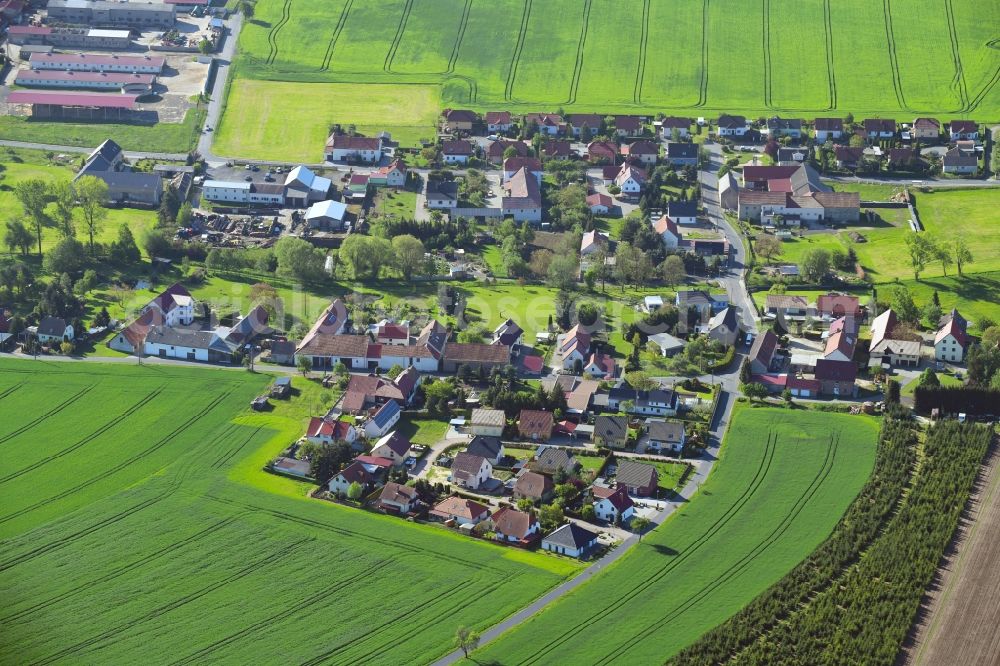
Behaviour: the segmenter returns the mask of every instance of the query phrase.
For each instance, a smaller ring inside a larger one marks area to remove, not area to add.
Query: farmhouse
[[[816,360],[815,373],[815,378],[820,384],[820,394],[838,397],[849,396],[856,396],[857,390],[855,383],[858,368],[854,362],[849,360],[833,360],[822,358]]]
[[[489,508],[475,501],[451,495],[434,506],[428,515],[446,521],[453,521],[458,525],[476,525],[485,520],[489,517]]]
[[[374,163],[380,161],[382,154],[382,142],[380,138],[373,138],[333,134],[327,139],[325,150],[327,161],[336,162],[355,162]]]
[[[492,465],[486,458],[466,452],[460,452],[455,457],[451,466],[450,480],[461,487],[467,488],[471,490],[477,490],[492,477]]]
[[[496,540],[509,543],[529,544],[536,539],[539,532],[539,523],[533,515],[508,507],[504,507],[494,513],[491,519]]]
[[[176,19],[176,9],[172,4],[133,2],[111,2],[103,0],[49,0],[47,7],[49,19],[56,22],[81,25],[106,26],[126,26],[142,29],[156,28],[169,29],[173,27]]]
[[[145,94],[151,91],[156,79],[154,74],[107,72],[40,70],[19,70],[13,82],[19,86],[30,87],[105,90],[116,90],[128,93]]]
[[[479,436],[494,437],[498,438],[502,436],[505,425],[505,414],[503,410],[485,409],[480,408],[472,411],[470,422],[470,430],[474,435]]]
[[[444,351],[443,364],[443,371],[447,373],[456,373],[460,367],[465,366],[475,371],[483,371],[488,372],[509,364],[510,360],[510,349],[502,345],[498,345],[478,343],[450,343]]]
[[[625,486],[621,485],[613,489],[597,486],[593,486],[595,516],[599,519],[614,524],[626,523],[631,519],[634,513],[634,504]]]
[[[893,335],[899,323],[895,313],[892,309],[888,309],[873,320],[871,326],[871,333],[872,337],[869,350],[870,358],[873,362],[899,366],[916,367],[919,363],[921,342],[917,341],[893,339]]]
[[[501,200],[502,216],[511,216],[516,222],[540,222],[542,218],[542,197],[539,183],[535,176],[530,175],[527,168],[521,167],[509,180],[503,184],[504,194]]]
[[[743,169],[743,187],[738,196],[738,214],[740,219],[758,221],[764,218],[779,215],[800,220],[835,222],[857,222],[860,218],[860,195],[855,192],[824,192],[814,181],[815,174],[806,165],[793,166],[748,166]]]
[[[658,485],[658,472],[655,466],[627,459],[623,459],[619,463],[616,474],[616,483],[618,487],[624,486],[629,494],[640,497],[655,496]]]
[[[953,309],[950,313],[944,316],[941,321],[934,340],[935,360],[957,363],[963,362],[970,341],[967,332],[967,322],[959,313],[957,309]]]

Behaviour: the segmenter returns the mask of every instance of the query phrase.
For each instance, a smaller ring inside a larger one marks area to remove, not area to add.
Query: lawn
[[[829,12],[824,4],[774,0],[761,3],[708,3],[695,0],[614,3],[609,0],[498,0],[487,4],[461,0],[375,0],[364,3],[334,0],[321,6],[297,5],[279,0],[262,0],[241,35],[237,85],[232,86],[230,104],[249,101],[241,87],[246,80],[344,84],[351,89],[351,103],[321,103],[297,86],[285,105],[251,104],[255,116],[271,112],[281,124],[294,103],[325,124],[336,119],[322,114],[327,109],[369,110],[366,89],[391,84],[433,87],[440,91],[440,106],[526,111],[667,112],[713,117],[721,110],[758,117],[780,114],[808,117],[824,114],[882,115],[995,118],[1000,110],[1000,93],[991,83],[1000,59],[1000,51],[989,47],[992,26],[1000,22],[1000,5],[978,0],[954,8],[954,21],[944,21],[933,0],[917,0],[913,12],[865,0],[846,0]],[[399,109],[386,108],[355,124],[388,129],[399,126]],[[955,47],[945,60],[926,49],[927,39]],[[670,43],[672,57],[657,57],[656,46]],[[407,144],[420,137],[413,131],[398,135]],[[740,53],[740,68],[731,67],[731,54]],[[961,76],[956,76],[954,55],[960,56]],[[619,38],[625,32],[633,36],[624,46]],[[399,99],[411,101],[412,96],[401,91]],[[814,48],[802,50],[798,43],[811,43]]]
[[[686,463],[670,462],[658,462],[651,463],[658,470],[658,486],[663,490],[680,490],[680,483],[682,478],[689,467]]]
[[[218,128],[213,150],[225,156],[313,163],[322,161],[325,142],[332,124],[354,125],[359,133],[372,136],[381,131],[390,131],[394,140],[414,146],[422,138],[433,138],[435,121],[440,109],[438,86],[423,85],[383,84],[359,86],[347,83],[322,83],[309,84],[241,79],[233,82],[223,117]]]
[[[940,384],[945,387],[960,386],[964,383],[952,375],[951,375],[942,372],[937,374]],[[907,396],[913,396],[917,387],[919,386],[919,377],[913,379],[902,387],[901,394]]]
[[[29,150],[10,150],[5,152],[0,162],[0,245],[6,234],[5,221],[23,217],[23,208],[13,192],[14,186],[21,181],[37,178],[52,183],[71,180],[79,163],[80,155],[47,157],[44,152]],[[138,242],[144,231],[156,223],[156,211],[126,208],[116,209],[107,209],[107,216],[95,240],[108,243],[116,239],[120,225],[127,222]],[[46,226],[43,230],[43,251],[55,244],[61,237],[55,229]],[[78,238],[87,243],[85,228],[77,211],[76,229]],[[46,211],[52,219],[55,214],[55,206],[51,203]]]
[[[86,147],[95,147],[111,136],[126,150],[171,153],[186,153],[194,149],[204,123],[205,109],[189,109],[182,123],[158,123],[154,125],[143,125],[104,123],[44,122],[16,116],[0,116],[0,137],[6,140]]]
[[[260,467],[302,431],[307,396],[321,389],[297,376],[292,381],[298,395],[263,414],[250,413],[246,403],[268,383],[268,377],[243,372],[154,366],[89,365],[0,360],[0,395],[5,417],[0,423],[0,438],[12,461],[0,478],[0,587],[5,591],[0,620],[6,638],[0,664],[61,660],[97,663],[253,662],[428,663],[449,650],[458,623],[482,628],[499,621],[578,569],[574,563],[539,554],[516,551],[430,528],[306,498],[312,485],[264,473]]]
[[[376,209],[379,215],[393,215],[400,218],[413,219],[415,214],[417,193],[412,190],[398,190],[386,188],[380,190],[376,198]]]
[[[917,212],[925,229],[940,239],[949,240],[960,237],[965,239],[973,255],[974,262],[965,267],[965,272],[988,272],[1000,270],[1000,188],[995,189],[939,190],[930,193],[916,192]],[[928,277],[943,275],[940,265],[931,264],[925,273]],[[948,272],[954,274],[954,266]]]
[[[786,410],[739,408],[735,415],[717,467],[699,493],[625,556],[580,587],[476,653],[478,663],[495,661],[509,665],[535,663],[660,663],[743,606],[805,557],[825,538],[863,484],[873,466],[878,420],[818,412],[795,412],[793,419]]]
[[[445,438],[448,427],[447,422],[437,419],[421,419],[405,416],[400,419],[397,430],[414,444],[420,444],[430,446],[436,444]]]

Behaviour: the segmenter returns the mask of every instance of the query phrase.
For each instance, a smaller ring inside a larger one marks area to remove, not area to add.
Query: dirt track
[[[897,661],[899,665],[953,666],[958,664],[981,665],[1000,664],[1000,579],[1000,473],[1000,453],[994,445],[987,456],[987,463],[977,480],[970,509],[963,517],[955,540],[922,604],[916,628],[906,643]]]

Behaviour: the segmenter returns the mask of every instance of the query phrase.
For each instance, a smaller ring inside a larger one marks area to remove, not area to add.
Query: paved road
[[[226,162],[225,158],[216,157],[212,150],[212,145],[221,115],[225,94],[227,81],[235,54],[239,35],[243,21],[243,14],[233,14],[228,24],[229,33],[226,38],[222,50],[216,57],[216,67],[215,78],[208,105],[205,125],[212,128],[212,132],[202,132],[197,145],[197,152],[208,162]]]
[[[995,180],[969,179],[937,179],[931,178],[917,179],[911,178],[867,176],[834,176],[822,175],[824,181],[854,184],[892,185],[916,187],[930,186],[936,188],[974,187],[979,188],[995,188],[1000,187],[1000,181]]]

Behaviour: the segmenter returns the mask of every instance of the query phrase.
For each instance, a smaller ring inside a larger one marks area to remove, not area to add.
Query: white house
[[[833,140],[840,139],[843,134],[843,120],[840,118],[816,118],[814,122],[814,130],[817,144],[822,144],[829,140]]]
[[[44,343],[61,343],[65,341],[72,341],[74,338],[74,331],[72,325],[68,323],[63,319],[58,317],[45,317],[40,322],[38,326],[36,335],[39,342]]]
[[[312,417],[306,432],[306,439],[313,443],[330,445],[333,441],[342,440],[352,444],[357,439],[358,433],[355,427],[346,421],[334,420],[329,420],[319,417]]]
[[[528,542],[539,533],[540,527],[538,521],[530,514],[508,507],[504,507],[497,511],[491,518],[496,540],[509,543]]]
[[[698,202],[693,200],[685,201],[670,201],[667,205],[667,216],[677,224],[682,225],[693,225],[697,224],[698,208]]]
[[[446,164],[466,164],[474,154],[474,150],[473,145],[468,141],[463,139],[443,141],[441,151],[443,159]]]
[[[451,466],[450,480],[457,485],[473,490],[477,489],[491,478],[493,469],[490,461],[481,456],[464,452],[456,454]]]
[[[548,551],[576,558],[580,558],[592,549],[597,542],[597,534],[574,523],[568,523],[561,526],[552,532],[542,540],[542,548]]]
[[[623,165],[616,178],[615,183],[620,189],[623,194],[630,195],[637,195],[641,192],[646,180],[646,175],[643,170],[630,164]]]
[[[203,184],[203,196],[211,201],[238,203],[248,203],[252,185],[248,182],[206,180]]]
[[[663,215],[654,225],[654,230],[661,237],[666,248],[671,249],[676,249],[681,241],[682,235],[674,221],[668,215]]]
[[[954,308],[944,319],[936,335],[934,344],[936,360],[957,363],[964,360],[969,341],[966,331],[967,327],[967,322]]]
[[[331,135],[328,139],[326,145],[326,160],[334,162],[355,161],[360,162],[373,163],[381,160],[382,150],[381,139],[364,137],[340,135]]]
[[[595,500],[593,504],[597,518],[610,523],[623,523],[629,521],[634,513],[634,504],[627,492],[627,488],[622,486],[612,489],[596,486],[593,489]]]
[[[724,114],[718,118],[717,125],[717,131],[719,136],[728,137],[740,137],[745,135],[750,129],[750,125],[746,118],[742,116],[735,116]]]
[[[372,417],[366,420],[362,426],[362,429],[368,439],[384,437],[399,420],[401,415],[401,411],[398,403],[394,400],[387,400]]]

